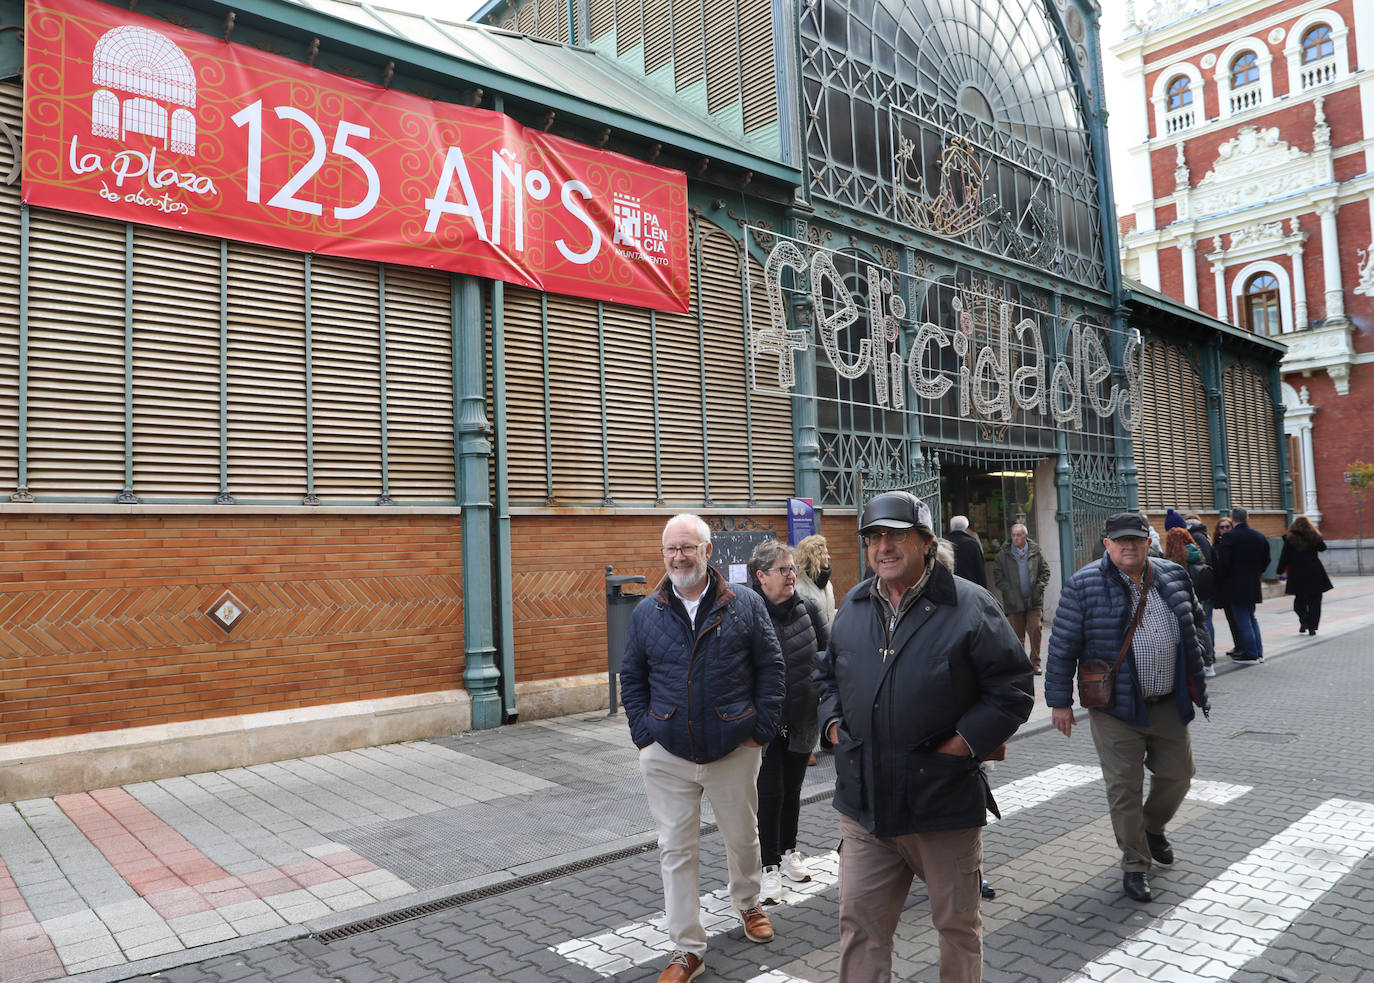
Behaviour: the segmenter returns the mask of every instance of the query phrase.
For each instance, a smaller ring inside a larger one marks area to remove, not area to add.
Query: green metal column
[[[1222,376],[1220,356],[1220,339],[1214,336],[1210,344],[1204,349],[1202,358],[1203,380],[1207,392],[1208,422],[1213,468],[1212,476],[1215,505],[1219,514],[1228,513],[1231,507],[1229,487],[1229,462],[1226,435],[1226,423],[1222,393]]]
[[[1295,504],[1293,500],[1293,486],[1287,458],[1287,443],[1284,424],[1286,413],[1286,407],[1282,398],[1282,378],[1278,361],[1270,365],[1269,378],[1270,395],[1274,410],[1275,439],[1277,454],[1276,459],[1281,481],[1281,505],[1286,516],[1285,523],[1291,525],[1295,512]]]
[[[1133,434],[1122,425],[1119,412],[1113,417],[1116,434],[1117,462],[1117,473],[1124,486],[1127,512],[1139,510],[1138,472],[1134,458]],[[1116,344],[1118,364],[1123,364],[1126,334],[1129,329],[1127,310],[1123,307],[1117,307],[1111,315],[1112,336],[1117,340]],[[1140,407],[1133,407],[1136,414],[1140,413]],[[1125,383],[1124,372],[1120,380]]]
[[[506,414],[506,365],[504,355],[504,282],[492,280],[491,309],[493,402],[496,452],[496,581],[498,596],[496,609],[499,641],[497,646],[501,681],[500,688],[503,705],[503,723],[514,723],[518,715],[515,691],[513,612],[512,527],[509,505],[508,458],[508,432]]]
[[[465,660],[463,678],[470,700],[473,729],[490,729],[502,724],[503,711],[494,643],[492,537],[492,505],[489,494],[491,445],[488,439],[490,427],[485,414],[485,338],[480,280],[472,276],[454,276],[452,289],[454,349],[460,360],[456,431],[459,455],[458,494],[461,511]]]

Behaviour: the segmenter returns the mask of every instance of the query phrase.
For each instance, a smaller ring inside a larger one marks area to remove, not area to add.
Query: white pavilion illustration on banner
[[[122,139],[129,133],[141,133],[161,140],[164,149],[194,157],[196,146],[196,122],[192,110],[196,104],[196,80],[190,61],[177,45],[164,36],[149,29],[126,25],[107,31],[96,43],[93,55],[93,82],[100,87],[92,97],[92,135]]]

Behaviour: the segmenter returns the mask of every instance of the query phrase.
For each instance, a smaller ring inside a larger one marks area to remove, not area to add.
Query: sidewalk
[[[78,975],[91,983],[128,978],[269,943],[324,932],[517,881],[546,877],[607,856],[650,850],[656,842],[623,717],[593,713],[417,742],[390,745],[0,806],[0,983],[19,983]],[[1374,624],[1374,579],[1341,578],[1326,599],[1320,636],[1299,636],[1289,600],[1277,597],[1258,608],[1268,661],[1319,648],[1326,639]],[[804,800],[823,800],[833,785],[833,760],[824,756],[808,773]],[[1017,739],[1049,728],[1049,711],[1041,699]],[[1217,671],[1264,673],[1264,667],[1239,666],[1222,656]],[[1231,647],[1223,618],[1218,616],[1218,652]]]

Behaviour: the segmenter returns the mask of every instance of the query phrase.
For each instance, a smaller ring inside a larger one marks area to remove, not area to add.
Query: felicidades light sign
[[[343,77],[90,0],[27,0],[26,6],[23,197],[30,204],[298,250],[481,275],[553,292],[679,312],[687,312],[690,295],[685,175],[524,127],[503,114],[442,103]]]

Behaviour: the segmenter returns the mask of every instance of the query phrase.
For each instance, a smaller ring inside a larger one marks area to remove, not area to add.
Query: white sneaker
[[[1213,665],[1204,665],[1204,676],[1209,678],[1216,676],[1216,671]]]
[[[763,867],[760,894],[760,903],[770,902],[777,903],[781,901],[782,881],[779,865],[771,865]]]
[[[781,868],[786,877],[793,881],[804,883],[810,881],[812,875],[799,852],[795,850],[784,852],[781,859]]]

